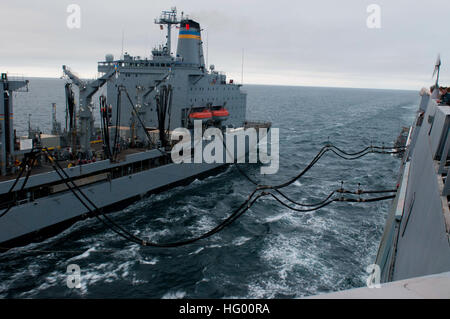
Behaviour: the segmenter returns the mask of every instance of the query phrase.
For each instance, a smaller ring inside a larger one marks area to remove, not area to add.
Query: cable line
[[[21,170],[7,194],[9,194],[8,195],[12,193],[14,188],[18,182],[21,177],[23,173],[27,168],[28,165],[28,168],[27,173],[21,187],[19,191],[22,192],[24,189],[28,181],[29,177],[31,174],[32,167],[35,161],[36,152],[35,154],[33,150],[31,152],[26,154],[25,157],[27,157],[21,164]],[[14,200],[13,202],[9,204],[7,208],[0,214],[0,218],[1,218],[7,214],[11,209],[14,205]]]
[[[277,185],[259,185],[254,181],[237,166],[238,170],[250,181],[256,185],[255,189],[251,192],[247,199],[225,219],[208,232],[196,237],[180,241],[168,243],[162,243],[152,242],[134,235],[115,222],[110,218],[90,200],[67,173],[49,153],[46,148],[40,149],[49,160],[54,170],[67,187],[87,210],[102,223],[118,235],[127,240],[143,246],[148,246],[164,248],[178,247],[188,245],[211,236],[217,233],[235,221],[252,207],[261,197],[270,196],[282,205],[294,211],[301,212],[307,212],[314,211],[327,206],[336,201],[361,202],[372,202],[394,198],[394,195],[366,199],[338,198],[331,198],[337,192],[352,194],[362,194],[364,191],[352,192],[342,189],[331,192],[325,199],[318,203],[312,204],[305,204],[294,201],[280,191],[280,189],[290,185],[310,170],[327,151],[331,151],[347,160],[353,160],[364,156],[370,153],[388,154],[392,152],[377,151],[380,149],[387,149],[383,147],[375,147],[371,146],[361,151],[354,153],[346,153],[339,149],[333,150],[334,145],[326,144],[313,159],[298,175],[284,183]],[[269,190],[275,191],[287,200],[296,205],[311,207],[307,209],[300,209],[291,206],[285,203]],[[22,186],[21,191],[24,188],[31,170],[31,167]],[[365,193],[386,192],[391,191],[365,191]],[[32,162],[37,153],[32,153]],[[6,214],[10,208],[8,208],[0,217]],[[131,99],[126,91],[125,91],[131,103]],[[18,178],[13,185],[12,190],[17,182]],[[339,152],[346,155],[337,154]]]
[[[209,237],[215,234],[234,222],[254,205],[259,198],[270,195],[271,196],[284,206],[296,211],[305,212],[314,211],[329,205],[338,199],[328,200],[315,207],[308,209],[297,209],[286,204],[273,194],[269,192],[260,191],[266,189],[272,189],[277,190],[292,183],[303,175],[317,163],[317,162],[328,150],[329,146],[324,146],[305,169],[293,179],[283,184],[272,186],[265,185],[257,186],[244,202],[225,219],[218,225],[209,231],[197,237],[181,241],[168,243],[157,243],[146,240],[132,234],[113,221],[98,209],[73,182],[76,187],[78,192],[89,201],[96,211],[93,211],[88,205],[84,204],[85,207],[104,224],[120,236],[128,240],[143,246],[149,246],[163,248],[168,248],[184,246]],[[369,151],[367,152],[359,152],[358,158],[373,152]],[[101,214],[112,226],[108,225],[105,221],[100,218],[96,212]],[[74,194],[76,194],[74,189],[70,187],[64,178],[65,183]],[[365,201],[372,201],[381,200],[383,199],[374,199]],[[75,196],[80,200],[81,200],[79,196]]]
[[[136,116],[143,129],[150,144],[154,146],[162,155],[167,156],[168,156],[167,152],[165,150],[161,150],[152,140],[147,130],[145,125],[138,112],[127,90],[125,86],[122,86],[121,89],[123,89],[125,91],[127,98],[130,103],[130,104],[133,109],[134,113]]]

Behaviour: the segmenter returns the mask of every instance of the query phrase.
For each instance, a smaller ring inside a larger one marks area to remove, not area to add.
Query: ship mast
[[[168,54],[170,57],[171,53],[171,31],[172,25],[176,25],[180,23],[180,22],[177,18],[177,11],[176,7],[172,7],[170,11],[163,11],[160,16],[159,18],[155,19],[155,24],[158,24],[162,26],[167,24],[167,41],[166,45]]]

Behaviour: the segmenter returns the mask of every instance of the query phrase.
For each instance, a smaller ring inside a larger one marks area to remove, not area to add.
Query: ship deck
[[[40,164],[33,167],[30,173],[30,176],[52,172],[54,169],[50,162],[46,160],[45,156],[42,156]],[[125,160],[128,155],[134,154],[146,151],[149,149],[143,148],[129,148],[123,150],[119,153],[115,162],[121,162]],[[9,174],[4,176],[0,175],[0,183],[3,182],[13,180],[17,178],[19,173],[19,169],[16,173]],[[64,168],[68,167],[71,163],[72,165],[76,162],[72,160],[60,160],[58,162],[61,167]],[[23,177],[27,174],[23,173],[22,176]],[[84,164],[79,164],[82,165]]]
[[[33,167],[31,171],[30,176],[52,172],[54,169],[50,162],[42,155],[40,160],[40,164]],[[119,163],[126,160],[127,156],[151,150],[152,149],[145,148],[135,147],[121,150],[114,162]],[[270,129],[271,125],[271,122],[263,121],[258,121],[253,120],[249,121],[245,121],[244,125],[244,129],[253,128],[257,130],[263,128]],[[20,171],[18,168],[17,172],[4,175],[0,175],[0,183],[16,179]],[[76,161],[74,160],[61,160],[57,162],[63,168],[67,167],[71,164],[75,166],[83,165],[85,164],[81,164],[75,165]],[[93,144],[93,150],[102,155],[103,158],[101,144]],[[23,173],[21,177],[23,177],[27,174]]]

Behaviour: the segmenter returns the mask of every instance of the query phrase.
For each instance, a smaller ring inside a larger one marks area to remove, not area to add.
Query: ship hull
[[[227,154],[223,152],[223,161],[216,163],[189,163],[183,162],[179,163],[167,162],[167,157],[163,156],[160,150],[155,149],[127,155],[121,162],[113,162],[106,160],[90,164],[64,168],[64,172],[95,205],[103,213],[116,211],[150,194],[160,192],[180,185],[187,184],[195,179],[212,175],[230,165],[226,160]],[[5,215],[0,218],[0,250],[4,250],[33,241],[37,241],[55,234],[79,220],[94,216],[92,206],[85,202],[92,210],[87,209],[61,179],[54,170],[47,172],[30,176],[27,181],[25,190],[30,194],[29,199],[18,201]],[[263,137],[259,136],[255,141],[246,140],[243,154],[239,155],[236,143],[233,150],[229,150],[233,155],[236,162],[246,162],[250,150],[256,148],[256,142]],[[0,195],[6,195],[13,184],[14,180],[0,183]],[[51,189],[50,194],[41,197],[35,196],[35,191],[40,192],[42,188]],[[13,190],[20,189],[26,179],[22,177]],[[245,130],[238,129],[236,135],[245,134]],[[203,147],[207,142],[203,140],[198,146]]]
[[[427,95],[423,95],[415,120],[410,129],[406,145],[407,149],[401,165],[397,194],[388,216],[377,254],[376,263],[380,268],[380,282],[387,282],[440,273],[450,270],[450,211],[449,207],[450,189],[450,179],[448,179],[450,151],[450,140],[449,136],[450,124],[450,112],[447,105],[440,105]]]
[[[204,163],[198,164],[189,164],[185,163],[177,164],[172,163],[148,170],[114,179],[80,187],[83,192],[103,213],[116,211],[146,196],[172,188],[176,186],[188,184],[195,179],[211,175],[225,168],[229,164],[208,164]],[[93,216],[85,206],[75,197],[71,191],[67,191],[39,199],[11,208],[7,215],[3,216],[0,225],[0,249],[9,248],[45,238],[55,234],[71,225],[75,222]]]

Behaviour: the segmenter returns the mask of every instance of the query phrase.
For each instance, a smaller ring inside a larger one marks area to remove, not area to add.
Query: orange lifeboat
[[[218,110],[215,110],[211,112],[214,119],[215,120],[225,120],[229,115],[229,111],[224,108],[222,108]]]
[[[211,111],[207,110],[204,110],[200,112],[195,112],[190,114],[189,117],[192,120],[201,120],[204,122],[205,122],[211,119],[213,115]]]

